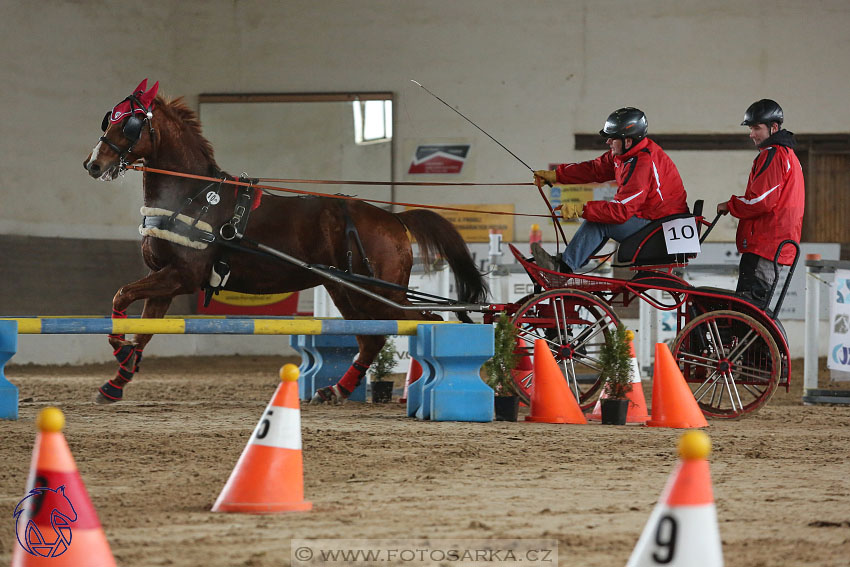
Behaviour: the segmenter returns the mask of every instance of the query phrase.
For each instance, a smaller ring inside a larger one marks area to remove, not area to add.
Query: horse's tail
[[[422,259],[426,266],[430,265],[436,253],[445,258],[454,274],[458,298],[463,303],[481,303],[486,300],[488,289],[483,277],[477,268],[463,238],[451,222],[433,211],[422,209],[415,209],[396,214],[417,241]]]

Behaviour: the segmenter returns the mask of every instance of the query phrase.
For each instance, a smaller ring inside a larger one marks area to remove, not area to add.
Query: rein
[[[345,195],[320,193],[302,190],[264,185],[239,180],[223,179],[159,169],[138,165],[128,164],[126,168],[137,171],[167,175],[218,183],[222,183],[270,191],[286,192],[309,196],[314,196],[355,201],[360,201],[388,205],[393,205],[420,208],[505,216],[513,216],[543,218],[552,218],[552,214],[543,215],[539,214],[516,213],[503,211],[483,211],[472,209],[413,203],[387,201],[372,199],[364,199]],[[532,183],[516,183],[502,184],[480,183],[449,183],[401,182],[397,183],[385,182],[362,182],[350,183],[342,181],[307,180],[296,180],[311,183],[358,184],[381,185],[403,185],[407,184],[426,185],[468,185],[482,186],[505,185],[535,185]],[[262,177],[261,181],[271,181]]]

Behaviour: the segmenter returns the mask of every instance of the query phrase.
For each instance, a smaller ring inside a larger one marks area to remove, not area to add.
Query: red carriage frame
[[[630,279],[551,271],[538,266],[511,245],[511,251],[535,284],[535,292],[516,304],[492,306],[484,321],[492,322],[495,312],[505,311],[512,317],[519,334],[518,353],[529,357],[536,338],[548,343],[581,407],[586,410],[593,406],[603,384],[598,354],[607,338],[620,322],[613,306],[627,307],[639,299],[655,309],[676,312],[676,336],[670,347],[684,377],[705,415],[718,418],[739,418],[757,409],[770,399],[778,386],[790,387],[790,351],[784,329],[776,317],[786,294],[799,254],[799,246],[791,240],[781,243],[774,260],[775,271],[779,274],[778,257],[783,246],[790,244],[796,248],[796,255],[775,306],[769,308],[778,280],[774,284],[764,305],[723,289],[693,286],[673,273],[673,269],[685,267],[692,255],[668,255],[663,247],[663,222],[693,215],[703,241],[720,217],[709,223],[701,214],[702,201],[697,201],[694,213],[675,215],[655,221],[622,243],[618,250],[618,266],[628,267],[634,273]],[[533,377],[532,370],[515,370],[515,382],[522,398],[528,400]],[[650,291],[665,292],[667,300],[655,298]]]

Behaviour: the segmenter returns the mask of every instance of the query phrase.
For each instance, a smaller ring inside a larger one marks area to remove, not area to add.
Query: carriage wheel
[[[738,418],[760,407],[770,399],[775,391],[781,372],[781,357],[775,341],[765,327],[750,316],[738,312],[721,310],[702,314],[688,323],[675,339],[672,352],[681,370],[704,414],[711,417],[728,418]]]
[[[608,335],[615,330],[620,321],[609,305],[598,297],[579,290],[563,289],[548,291],[533,297],[518,309],[513,319],[520,340],[518,350],[532,357],[535,339],[544,339],[559,365],[570,387],[583,410],[587,410],[592,407],[602,382],[601,377],[600,353]],[[529,404],[533,375],[533,370],[514,370],[514,380],[521,398]]]

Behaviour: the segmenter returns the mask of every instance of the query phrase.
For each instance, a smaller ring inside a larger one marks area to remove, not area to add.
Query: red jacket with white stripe
[[[800,163],[792,148],[796,144],[792,134],[786,130],[781,130],[762,143],[753,164],[744,197],[732,196],[728,203],[730,213],[740,220],[737,231],[736,240],[738,251],[752,253],[773,261],[779,244],[784,240],[789,239],[800,242],[805,199],[804,180]],[[793,247],[785,246],[778,260],[780,264],[789,265],[795,256]]]
[[[622,155],[614,156],[609,151],[594,160],[573,164],[562,164],[556,167],[558,183],[575,184],[616,180],[619,188],[612,201],[591,201],[586,203],[582,217],[590,221],[611,224],[621,224],[633,216],[648,220],[652,220],[679,213],[688,212],[687,195],[676,166],[665,152],[655,142],[645,137]]]

